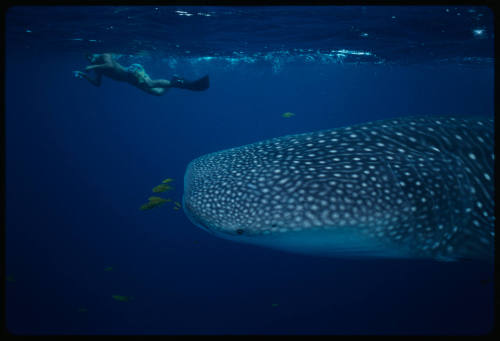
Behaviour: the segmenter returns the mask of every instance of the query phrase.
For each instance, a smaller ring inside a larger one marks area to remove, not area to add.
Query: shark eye
[[[237,229],[236,232],[238,235],[242,235],[244,232],[244,230],[242,229]]]

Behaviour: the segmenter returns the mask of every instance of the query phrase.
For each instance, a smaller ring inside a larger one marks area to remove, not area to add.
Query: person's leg
[[[155,80],[149,79],[148,84],[151,88],[164,88],[164,89],[172,87],[172,83],[168,80],[162,79]]]
[[[150,88],[148,92],[151,94],[158,96],[159,96],[163,95],[166,91],[168,89],[164,88]]]

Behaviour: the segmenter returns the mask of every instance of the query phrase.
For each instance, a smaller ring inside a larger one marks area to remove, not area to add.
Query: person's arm
[[[110,68],[110,65],[107,63],[103,64],[100,64],[87,66],[85,69],[87,71],[94,70],[96,71],[108,69]]]
[[[106,53],[101,55],[100,56],[99,60],[100,64],[94,63],[92,63],[92,65],[87,66],[85,70],[87,71],[94,70],[98,71],[101,70],[106,70],[112,69],[115,67],[115,63],[112,58],[111,54]]]

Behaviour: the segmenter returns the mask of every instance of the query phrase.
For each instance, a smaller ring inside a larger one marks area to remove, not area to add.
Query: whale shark
[[[201,156],[189,162],[184,177],[183,210],[194,224],[216,236],[236,241],[292,252],[334,257],[427,258],[445,261],[468,259],[492,261],[494,256],[495,217],[494,212],[494,119],[427,116],[387,119],[332,129],[278,137]]]

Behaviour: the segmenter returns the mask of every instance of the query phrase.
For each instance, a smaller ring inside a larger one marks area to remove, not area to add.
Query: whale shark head
[[[376,122],[363,125],[281,137],[202,156],[189,163],[185,174],[183,204],[186,214],[194,224],[218,236],[232,240],[300,252],[328,255],[360,256],[454,258],[458,256],[491,252],[493,231],[491,219],[473,219],[471,213],[481,202],[481,218],[493,217],[493,206],[484,196],[474,200],[470,195],[492,195],[493,187],[487,178],[492,176],[492,158],[478,159],[492,153],[492,137],[484,125],[467,126],[472,136],[482,136],[483,143],[470,144],[458,153],[454,144],[450,140],[452,135],[466,136],[470,133],[454,119],[433,119],[419,118]],[[472,161],[481,162],[483,172],[480,184],[468,172]],[[474,236],[475,243],[460,241],[468,235]],[[441,128],[443,122],[447,124],[446,135]],[[465,223],[462,216],[469,217],[470,225]],[[471,229],[477,223],[481,228]]]

